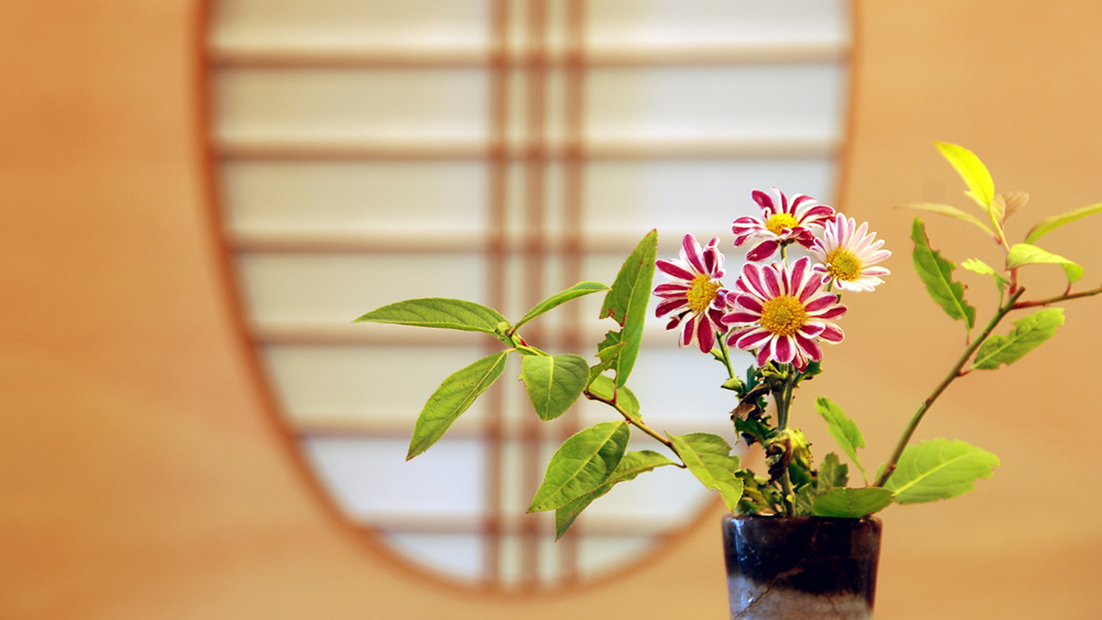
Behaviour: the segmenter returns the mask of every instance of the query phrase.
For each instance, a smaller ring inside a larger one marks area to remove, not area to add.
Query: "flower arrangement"
[[[737,513],[862,518],[895,503],[908,504],[951,498],[973,489],[976,479],[991,477],[998,457],[964,442],[941,439],[910,442],[928,409],[951,383],[974,370],[993,370],[1016,361],[1053,336],[1064,320],[1063,311],[1052,304],[1100,294],[1102,288],[1071,292],[1084,271],[1078,264],[1034,245],[1041,237],[1058,227],[1102,211],[1102,203],[1043,219],[1029,231],[1023,243],[1009,244],[1002,224],[1029,200],[1024,192],[996,193],[989,171],[969,149],[938,141],[937,147],[964,180],[968,196],[981,207],[983,218],[944,204],[917,204],[912,207],[953,217],[976,226],[1005,251],[1005,264],[996,269],[973,257],[960,263],[964,269],[993,278],[1000,302],[977,334],[976,309],[964,298],[965,287],[952,278],[957,266],[930,247],[923,221],[916,217],[912,229],[914,265],[931,298],[953,319],[964,322],[969,337],[957,361],[908,421],[889,459],[870,478],[856,451],[866,445],[860,429],[833,400],[818,397],[814,406],[846,457],[860,472],[861,484],[850,485],[849,466],[833,451],[816,464],[804,435],[790,420],[796,388],[823,371],[823,345],[843,342],[844,301],[875,290],[890,272],[880,264],[891,254],[867,227],[806,195],[787,196],[779,190],[752,192],[752,199],[762,210],[761,218],[741,217],[733,221],[734,247],[746,249],[746,261],[729,287],[718,237],[702,247],[692,234],[684,236],[679,259],[657,259],[657,232],[651,231],[628,257],[611,286],[585,281],[543,300],[514,323],[489,307],[468,301],[436,298],[407,300],[384,306],[355,320],[481,332],[495,336],[505,348],[450,375],[430,397],[415,424],[407,459],[429,449],[476,399],[502,375],[509,354],[521,355],[521,378],[536,414],[545,422],[557,418],[582,397],[609,405],[615,417],[568,437],[551,459],[528,512],[555,511],[557,537],[561,537],[585,508],[616,485],[663,466],[686,469]],[[763,447],[768,471],[745,469],[726,438],[706,432],[673,436],[649,427],[627,382],[638,355],[651,291],[659,300],[655,312],[678,337],[679,346],[714,357],[726,371],[721,387],[731,392],[734,437]],[[593,364],[578,354],[550,354],[525,341],[519,330],[529,321],[573,299],[604,291],[601,315],[617,324],[596,347]],[[1066,274],[1067,290],[1049,299],[1026,299],[1018,271],[1037,264],[1058,264]],[[664,450],[627,451],[632,430],[651,436]],[[731,348],[752,353],[754,363],[741,374],[732,365]],[[1010,314],[1030,309],[1005,336],[995,331]],[[667,278],[651,290],[655,269]]]

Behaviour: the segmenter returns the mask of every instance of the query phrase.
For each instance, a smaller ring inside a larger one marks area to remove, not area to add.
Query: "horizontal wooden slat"
[[[494,143],[476,139],[466,140],[434,141],[315,138],[298,139],[225,137],[215,141],[212,147],[217,157],[234,160],[450,160],[503,158],[513,160],[559,160],[564,159],[609,160],[736,159],[801,159],[821,157],[836,157],[840,151],[840,141],[836,139],[798,138],[693,140],[657,139],[605,140],[573,144],[551,143],[544,146]]]
[[[379,532],[401,534],[407,533],[422,534],[482,534],[487,519],[477,515],[441,516],[427,513],[379,514],[356,514],[353,519],[362,524],[363,532],[372,534]],[[584,514],[572,529],[577,534],[593,536],[631,537],[640,536],[659,537],[685,526],[683,520],[640,515],[636,516],[606,516],[595,514]],[[528,515],[513,519],[504,519],[499,522],[500,535],[512,535],[527,534],[531,532],[531,523],[525,523],[523,519],[540,519],[539,530],[542,535],[554,536],[553,523],[534,515]]]
[[[478,67],[502,64],[515,67],[534,65],[599,67],[739,65],[756,64],[792,64],[840,62],[846,59],[850,45],[846,41],[696,45],[604,46],[573,50],[557,49],[541,53],[534,49],[513,49],[503,52],[477,46],[436,48],[349,46],[284,42],[259,43],[224,41],[210,45],[211,62],[219,67],[248,68],[362,68],[383,67],[419,68],[440,67]]]

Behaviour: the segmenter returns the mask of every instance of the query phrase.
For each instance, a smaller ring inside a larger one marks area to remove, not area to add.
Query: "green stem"
[[[952,368],[921,405],[908,423],[887,463],[872,486],[883,487],[896,468],[898,461],[925,414],[936,400],[953,381],[964,374],[962,370],[977,350],[1006,315],[1015,308],[1015,304],[1025,291],[1019,288],[998,309],[978,338],[968,345]]]
[[[614,408],[628,422],[672,450],[676,451],[673,446],[673,442],[646,424],[636,416],[632,415],[627,411],[613,399],[606,399],[586,388],[584,394],[588,399],[604,403]],[[678,466],[684,468],[683,464]]]
[[[719,347],[722,355],[723,361],[729,373],[729,378],[736,378],[730,359],[729,350],[724,333],[720,335],[718,335],[719,343]]]

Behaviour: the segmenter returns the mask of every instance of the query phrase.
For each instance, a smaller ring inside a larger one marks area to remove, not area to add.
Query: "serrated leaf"
[[[933,212],[949,216],[972,224],[978,227],[990,236],[995,236],[995,232],[980,219],[960,209],[949,205],[937,203],[919,203],[906,205],[907,207],[922,210]]]
[[[956,497],[973,489],[975,480],[993,475],[993,468],[1000,464],[999,459],[991,453],[958,440],[935,439],[907,446],[897,463],[897,467],[885,484],[885,488],[895,493],[895,502],[902,504],[921,503]]]
[[[526,313],[516,324],[514,329],[518,328],[538,316],[554,308],[579,297],[597,292],[610,290],[608,286],[597,282],[586,281],[577,284],[565,290],[555,294],[542,301]]]
[[[912,228],[912,238],[916,244],[912,257],[917,273],[925,284],[932,299],[941,306],[950,317],[956,320],[964,319],[969,330],[974,326],[976,310],[964,300],[964,285],[953,281],[951,276],[956,264],[942,257],[939,252],[930,248],[922,219],[915,217]]]
[[[589,367],[585,359],[580,356],[571,354],[563,354],[548,357],[534,355],[524,356],[522,363],[522,377],[530,400],[540,418],[545,421],[555,419],[567,411],[581,395],[589,379]]]
[[[585,508],[589,506],[593,501],[608,493],[615,484],[635,479],[639,474],[654,470],[658,467],[675,464],[672,460],[661,454],[650,450],[628,452],[624,455],[616,469],[601,485],[592,491],[576,498],[567,504],[557,509],[555,513],[556,531],[556,540],[561,538]]]
[[[1098,203],[1046,218],[1037,223],[1026,235],[1025,242],[1030,244],[1034,243],[1046,234],[1055,229],[1077,220],[1098,213],[1102,213],[1102,203]]]
[[[865,447],[865,440],[862,433],[856,423],[847,417],[842,409],[835,403],[823,396],[816,399],[816,410],[828,423],[828,430],[838,444],[865,476],[865,471],[856,454],[856,449]]]
[[[856,489],[844,488],[834,489],[816,497],[813,502],[813,510],[815,515],[822,517],[847,518],[860,518],[882,510],[893,502],[893,492],[887,489],[878,487],[865,487]]]
[[[965,193],[971,197],[989,213],[994,196],[994,186],[992,178],[986,167],[978,157],[971,151],[961,146],[945,142],[935,142],[935,146],[957,171],[969,189]]]
[[[625,386],[617,388],[613,379],[604,375],[598,375],[589,386],[590,392],[604,401],[611,402],[615,399],[615,403],[621,407],[633,422],[642,422],[639,414],[640,406],[638,399],[630,389]]]
[[[527,512],[539,512],[557,509],[577,498],[598,488],[617,468],[625,452],[630,433],[628,423],[623,421],[601,423],[577,433],[565,441],[550,459],[544,479]]]
[[[505,318],[497,311],[477,303],[463,300],[440,298],[422,298],[402,301],[387,305],[358,317],[354,322],[373,322],[482,332],[496,334],[502,323],[508,324]]]
[[[1011,364],[1041,344],[1053,337],[1057,329],[1064,324],[1063,308],[1046,308],[1014,321],[1015,328],[1008,336],[995,335],[989,336],[978,349],[973,365],[976,369],[996,369],[1002,364]]]
[[[621,327],[619,341],[625,344],[612,367],[615,368],[617,385],[622,387],[626,382],[637,357],[643,334],[643,329],[649,302],[657,252],[657,230],[652,230],[640,242],[621,268],[614,283],[605,298],[599,318],[612,317]]]
[[[993,277],[998,288],[1002,292],[1010,283],[997,271],[982,261],[976,258],[970,258],[961,262],[961,267],[978,274],[985,275],[989,275]]]
[[[1031,264],[1059,264],[1065,272],[1069,285],[1079,280],[1084,272],[1083,268],[1074,262],[1030,244],[1022,243],[1011,247],[1007,257],[1007,266],[1009,270]]]
[[[682,461],[706,488],[718,491],[728,509],[735,512],[743,491],[743,482],[734,475],[741,465],[737,456],[730,456],[730,445],[720,436],[704,433],[693,433],[688,435],[678,436],[669,436],[677,453]]]
[[[835,488],[848,486],[848,467],[840,462],[838,455],[832,452],[827,454],[819,468],[815,485],[817,491],[822,492]]]
[[[425,451],[440,439],[455,420],[491,385],[500,377],[504,370],[509,351],[503,351],[479,360],[446,378],[428,400],[417,420],[407,455],[407,460],[411,459]]]

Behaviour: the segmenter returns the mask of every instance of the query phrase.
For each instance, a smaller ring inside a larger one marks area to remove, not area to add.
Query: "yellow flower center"
[[[716,298],[720,285],[712,280],[707,274],[698,274],[694,278],[687,293],[688,304],[691,311],[698,314],[704,312]]]
[[[779,213],[771,216],[765,224],[765,226],[768,230],[777,235],[782,234],[785,229],[790,229],[796,227],[798,223],[797,219],[793,216],[787,213]]]
[[[797,297],[783,295],[766,301],[762,310],[760,322],[763,329],[778,336],[790,336],[796,333],[805,323],[807,319],[807,311]]]
[[[840,247],[833,250],[827,255],[826,264],[827,273],[832,278],[844,281],[850,281],[856,278],[860,274],[862,267],[861,260],[845,247]]]

